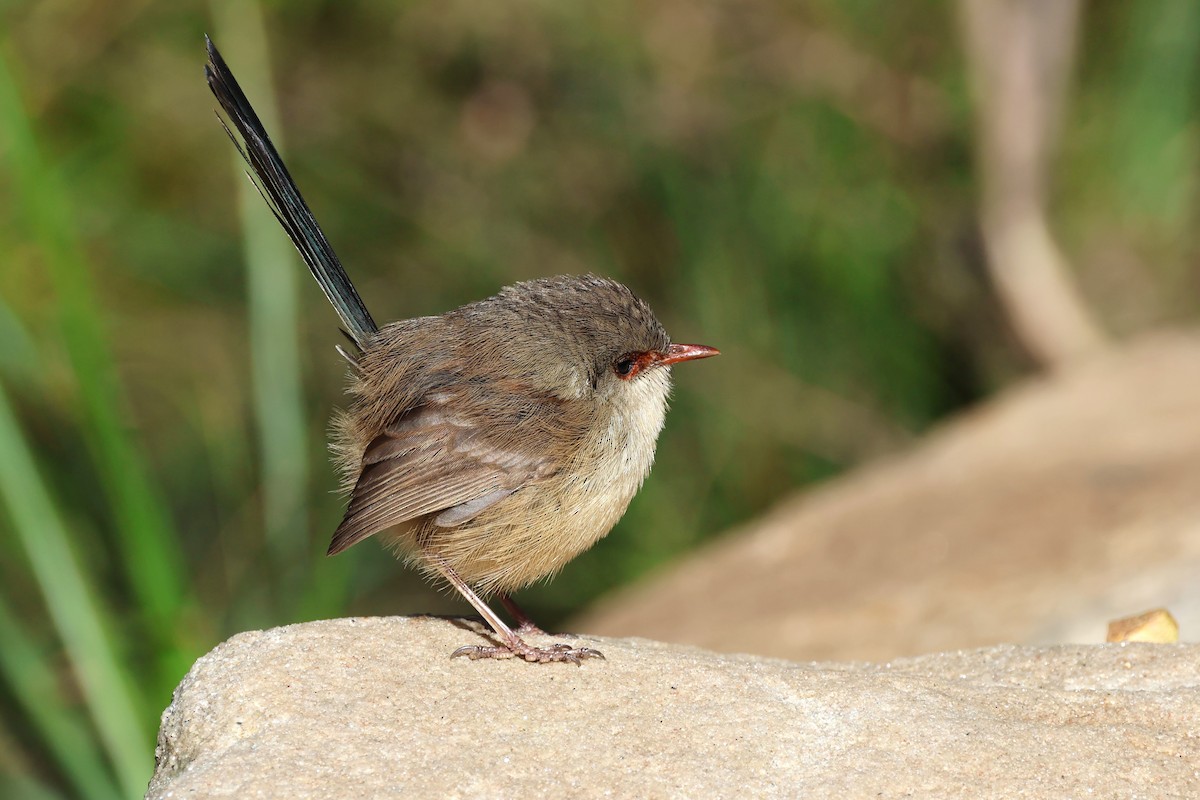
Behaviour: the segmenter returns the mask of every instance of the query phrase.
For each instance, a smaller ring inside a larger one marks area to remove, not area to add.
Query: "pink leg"
[[[517,633],[520,634],[546,635],[546,631],[540,628],[523,610],[510,595],[505,594],[501,594],[498,599],[502,605],[518,624]]]

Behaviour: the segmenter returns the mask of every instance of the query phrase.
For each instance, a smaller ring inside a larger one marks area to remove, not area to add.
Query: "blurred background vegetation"
[[[443,311],[522,278],[590,270],[618,278],[647,298],[676,338],[720,346],[723,357],[677,373],[677,390],[654,474],[614,533],[552,581],[519,598],[545,626],[759,512],[787,493],[900,447],[941,418],[1054,361],[1023,338],[990,279],[980,218],[979,149],[970,60],[961,7],[928,0],[764,0],[448,3],[294,0],[289,3],[5,0],[0,18],[0,796],[124,798],[141,794],[150,773],[157,718],[191,661],[234,632],[326,616],[468,610],[365,544],[333,560],[322,556],[342,507],[324,449],[324,428],[344,383],[335,317],[237,167],[202,76],[203,33],[210,32],[268,122],[315,212],[379,321]],[[1078,6],[1077,55],[1048,114],[1044,205],[1084,307],[1117,338],[1196,316],[1196,129],[1200,5],[1183,0]]]

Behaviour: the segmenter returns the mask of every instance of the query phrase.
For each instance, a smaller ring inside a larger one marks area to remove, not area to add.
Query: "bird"
[[[327,553],[333,556],[370,537],[380,536],[421,573],[449,584],[471,604],[491,629],[490,644],[461,646],[451,654],[475,660],[516,658],[535,663],[572,662],[604,657],[597,649],[562,643],[536,647],[523,637],[542,632],[510,597],[517,590],[553,574],[612,530],[650,471],[668,403],[672,365],[718,355],[716,347],[673,342],[646,302],[621,283],[593,274],[546,277],[505,286],[492,296],[443,313],[377,326],[233,74],[207,35],[206,81],[221,107],[218,118],[248,167],[248,173],[336,312],[351,347],[336,348],[350,364],[349,407],[334,414],[330,446],[349,498],[344,518],[333,534]],[[494,595],[519,625],[515,631],[489,606]]]

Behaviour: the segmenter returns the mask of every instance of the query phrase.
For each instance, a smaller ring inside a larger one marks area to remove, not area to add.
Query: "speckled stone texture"
[[[1033,648],[1004,646],[879,663],[793,663],[630,639],[576,639],[608,656],[582,665],[466,661],[447,657],[457,646],[481,642],[477,624],[436,618],[360,618],[318,622],[238,635],[196,662],[163,716],[149,798],[832,797],[1200,797],[1200,646],[1132,644]]]

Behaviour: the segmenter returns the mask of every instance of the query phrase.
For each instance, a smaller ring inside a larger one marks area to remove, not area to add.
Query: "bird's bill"
[[[693,344],[671,344],[661,358],[656,361],[660,365],[669,365],[681,362],[711,357],[719,355],[720,351],[715,348],[703,345]]]

